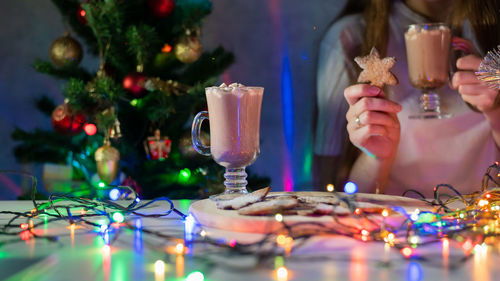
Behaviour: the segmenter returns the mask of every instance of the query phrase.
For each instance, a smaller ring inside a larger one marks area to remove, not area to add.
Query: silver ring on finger
[[[365,125],[361,123],[360,116],[358,115],[355,119],[355,123],[357,124],[358,128],[360,128],[364,126]]]

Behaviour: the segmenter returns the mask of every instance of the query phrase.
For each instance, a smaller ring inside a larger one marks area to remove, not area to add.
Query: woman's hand
[[[457,60],[457,65],[458,71],[453,75],[451,83],[452,88],[458,90],[464,100],[478,110],[484,113],[487,113],[499,107],[500,105],[498,100],[496,100],[499,93],[498,90],[490,88],[476,77],[475,73],[478,69],[482,59],[475,55],[467,55]]]
[[[347,122],[347,128],[351,142],[367,154],[379,159],[392,158],[395,154],[399,143],[400,135],[400,125],[396,114],[402,110],[400,105],[385,98],[385,95],[380,88],[366,84],[356,84],[345,89],[344,95],[349,105],[349,109],[346,115]]]

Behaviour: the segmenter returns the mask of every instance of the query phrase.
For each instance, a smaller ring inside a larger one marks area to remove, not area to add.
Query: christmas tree
[[[37,71],[67,81],[62,91],[65,100],[64,104],[58,105],[45,96],[37,100],[37,108],[52,117],[53,131],[36,130],[30,133],[16,128],[11,137],[19,142],[14,152],[20,162],[57,163],[70,163],[73,168],[73,179],[88,185],[90,194],[100,194],[92,190],[109,185],[126,185],[135,188],[147,198],[165,195],[174,198],[203,197],[223,190],[222,180],[223,168],[214,163],[209,157],[200,156],[191,148],[190,123],[194,114],[206,108],[204,88],[216,84],[218,76],[233,62],[233,56],[220,47],[210,51],[204,51],[200,42],[200,26],[203,20],[211,11],[211,2],[204,0],[91,0],[83,2],[75,0],[52,0],[72,30],[72,34],[67,33],[56,39],[50,47],[50,60],[36,60],[34,66]],[[93,72],[78,65],[84,52],[78,40],[74,36],[85,42],[87,54],[98,56],[99,64]],[[264,185],[268,183],[268,179],[249,176],[250,185]],[[96,173],[99,180],[96,185]]]

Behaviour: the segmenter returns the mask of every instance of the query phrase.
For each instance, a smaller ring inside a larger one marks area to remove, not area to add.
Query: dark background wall
[[[273,190],[292,189],[309,189],[311,182],[312,143],[312,127],[315,93],[315,66],[319,40],[332,19],[336,17],[344,5],[345,0],[254,0],[250,1],[234,0],[213,0],[213,11],[202,27],[202,41],[206,50],[221,45],[235,54],[236,62],[221,76],[221,81],[239,82],[248,85],[265,87],[261,123],[261,154],[258,159],[250,168],[253,172],[271,177]],[[17,162],[12,151],[15,144],[10,137],[12,131],[16,126],[26,130],[51,127],[50,119],[37,111],[34,106],[34,100],[42,94],[48,95],[61,104],[63,100],[60,90],[63,82],[36,72],[30,67],[35,58],[47,58],[50,44],[65,31],[65,26],[59,13],[49,0],[0,1],[0,169],[25,170],[41,178],[43,165],[22,165]],[[0,175],[0,199],[14,199],[29,182],[17,176]],[[97,68],[97,59],[86,55],[81,65],[93,69]]]

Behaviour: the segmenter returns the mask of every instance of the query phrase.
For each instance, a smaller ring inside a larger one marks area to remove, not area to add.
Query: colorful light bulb
[[[118,200],[119,199],[121,194],[120,193],[119,189],[115,188],[114,188],[110,190],[109,194],[109,198],[114,201]]]
[[[283,220],[283,215],[279,213],[275,214],[275,220],[279,222],[282,222]]]
[[[122,223],[124,221],[124,217],[123,214],[122,214],[119,212],[115,212],[112,216],[112,217],[115,222]]]
[[[165,270],[165,265],[164,261],[160,260],[157,260],[154,264],[154,266],[155,274],[160,275],[164,274]]]
[[[356,184],[352,182],[351,183],[350,181],[345,184],[344,189],[345,193],[349,194],[353,194],[357,192],[358,188]]]
[[[96,125],[91,123],[88,123],[84,125],[84,131],[85,131],[87,135],[92,136],[96,134],[97,130],[97,129]]]
[[[185,281],[204,281],[204,277],[203,273],[199,272],[200,271],[196,271],[191,273],[186,277]]]
[[[408,258],[412,256],[413,252],[413,250],[409,247],[404,247],[405,248],[401,249],[401,252],[405,258]]]

